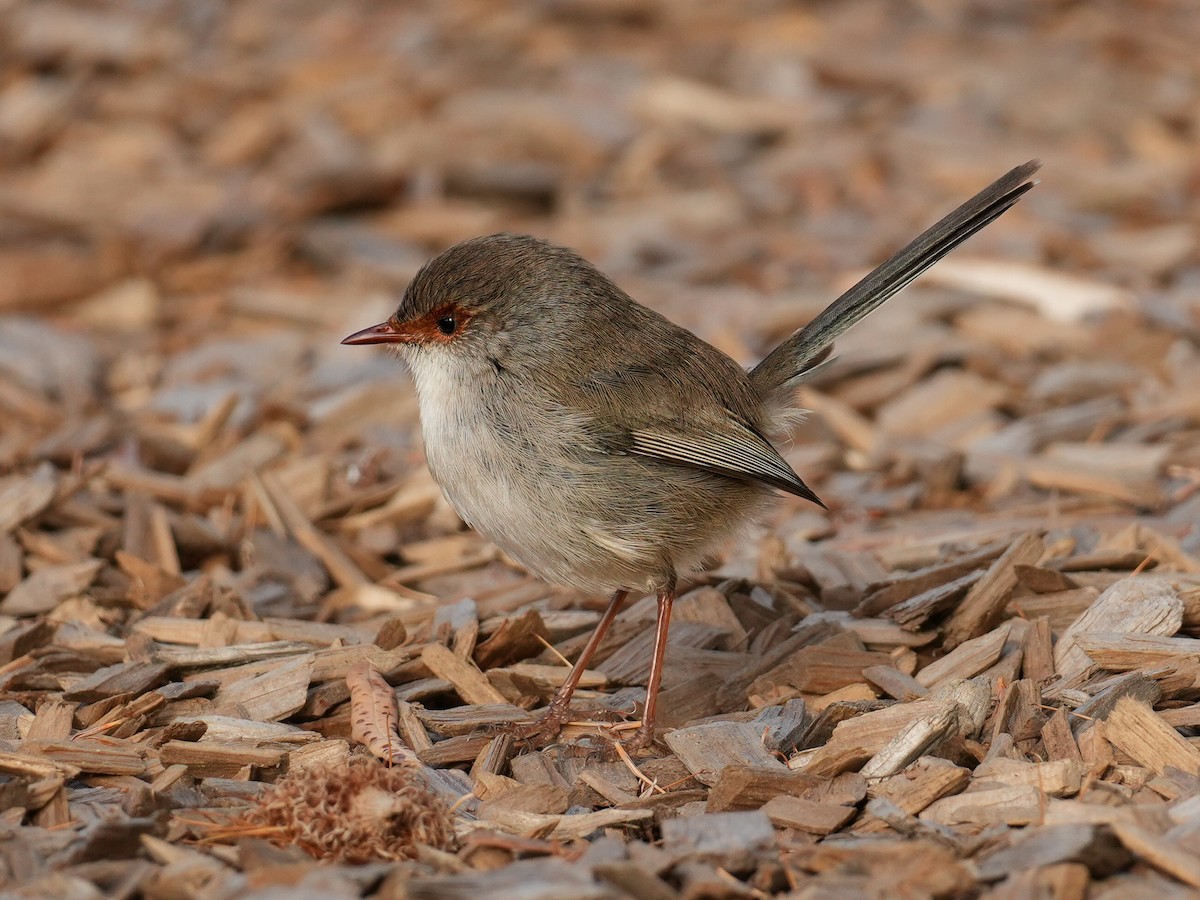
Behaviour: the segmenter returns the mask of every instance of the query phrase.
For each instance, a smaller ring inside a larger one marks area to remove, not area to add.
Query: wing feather
[[[766,439],[753,430],[727,418],[719,427],[708,431],[678,430],[668,426],[645,427],[631,431],[627,452],[734,478],[759,482],[809,500],[823,507],[823,502],[799,477]]]

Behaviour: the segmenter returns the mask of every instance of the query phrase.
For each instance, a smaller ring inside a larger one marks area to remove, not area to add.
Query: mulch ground
[[[1200,21],[1186,0],[1060,4],[713,3],[570,0],[508,6],[476,0],[81,4],[0,1],[0,888],[22,897],[493,897],[1099,898],[1195,896],[1200,884]],[[457,520],[424,467],[412,384],[396,360],[337,340],[386,316],[421,261],[458,239],[501,229],[533,232],[576,247],[633,294],[749,365],[872,265],[997,175],[1036,155],[1044,181],[1010,214],[841,341],[837,361],[804,391],[810,414],[785,454],[831,511],[790,499],[682,588],[667,655],[660,744],[632,759],[615,742],[637,718],[649,665],[653,598],[626,608],[584,679],[571,724],[551,747],[528,747],[505,731],[553,694],[606,602],[537,582]]]

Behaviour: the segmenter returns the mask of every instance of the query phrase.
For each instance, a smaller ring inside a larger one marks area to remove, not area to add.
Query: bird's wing
[[[621,365],[590,372],[576,383],[574,390],[587,398],[597,445],[607,452],[632,455],[745,481],[755,482],[800,496],[823,506],[813,491],[808,488],[755,425],[762,411],[745,372],[725,355],[683,331],[686,340],[677,335],[653,336],[654,340],[642,341]]]
[[[769,442],[755,431],[731,418],[726,418],[707,429],[658,423],[629,431],[629,443],[625,452],[743,480],[755,481],[788,492],[824,506],[821,500],[799,477]]]

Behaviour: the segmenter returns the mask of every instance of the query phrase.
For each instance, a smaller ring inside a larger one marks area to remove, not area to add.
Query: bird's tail
[[[855,284],[805,326],[797,331],[767,356],[751,373],[751,379],[760,397],[787,406],[784,397],[797,382],[828,357],[834,340],[844,332],[897,293],[953,249],[1006,212],[1036,183],[1030,179],[1040,167],[1040,162],[1033,160],[1015,168],[995,181],[923,233]]]

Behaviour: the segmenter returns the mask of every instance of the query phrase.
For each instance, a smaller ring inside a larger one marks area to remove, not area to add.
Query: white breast
[[[588,480],[589,423],[580,413],[562,408],[548,395],[533,396],[527,391],[512,397],[487,369],[464,376],[423,352],[411,365],[419,397],[426,456],[432,472],[452,506],[463,519],[541,579],[597,592],[656,583],[662,558],[658,541],[640,521],[615,528],[597,518],[581,489],[581,479]]]
[[[456,376],[442,361],[423,354],[413,360],[412,369],[417,390],[426,455],[431,470],[459,515],[470,524],[487,533],[496,518],[497,508],[510,509],[513,501],[507,479],[504,475],[503,452],[494,429],[490,428],[484,398],[478,388],[472,388],[471,380]]]

